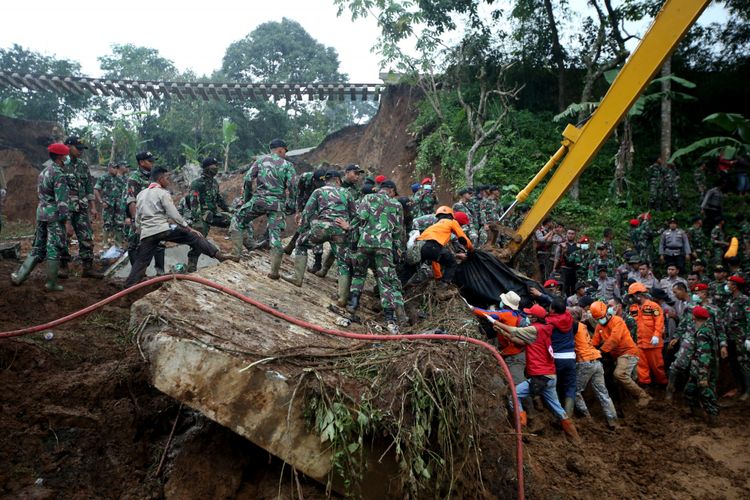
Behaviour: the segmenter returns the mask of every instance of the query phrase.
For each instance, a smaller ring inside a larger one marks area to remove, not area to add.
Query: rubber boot
[[[384,317],[385,315],[387,329],[390,334],[395,335],[399,334],[399,328],[396,320],[395,309],[384,309]]]
[[[666,401],[672,401],[674,397],[676,381],[676,373],[670,369],[668,376],[668,383],[666,387],[665,398]]]
[[[563,407],[565,411],[569,418],[572,418],[574,414],[575,405],[575,401],[573,398],[567,397],[564,400]]]
[[[403,304],[396,305],[396,316],[399,326],[405,326],[409,324],[409,319],[406,313],[405,308]]]
[[[61,279],[68,279],[69,275],[69,261],[67,260],[62,260],[61,259],[60,264],[58,271],[58,278]]]
[[[268,276],[270,279],[277,280],[280,278],[279,271],[283,257],[283,249],[279,248],[280,249],[271,249],[271,268]]]
[[[12,284],[17,286],[23,283],[28,277],[33,269],[35,268],[39,261],[37,257],[32,255],[28,255],[23,263],[17,272],[11,274],[11,280]]]
[[[351,283],[351,276],[346,276],[338,275],[338,294],[337,305],[340,307],[344,307],[347,305]]]
[[[619,426],[619,422],[617,418],[613,418],[606,418],[607,427],[611,430],[616,430]]]
[[[294,255],[294,274],[291,276],[286,275],[282,276],[282,279],[298,287],[302,287],[303,281],[308,259],[307,252],[304,252],[300,255]]]
[[[60,260],[47,260],[47,281],[45,287],[47,291],[63,291],[63,287],[58,284],[59,271],[60,267]]]
[[[561,420],[562,428],[564,432],[572,441],[576,442],[580,442],[580,437],[575,426],[573,422],[570,418],[566,418]]]
[[[232,230],[229,235],[232,243],[232,254],[238,257],[242,256],[243,246],[243,236],[242,232],[236,230]]]
[[[82,273],[82,277],[98,279],[103,279],[104,276],[103,273],[93,270],[93,260],[86,260],[82,262],[82,267],[83,271]]]
[[[316,274],[322,269],[322,259],[323,255],[321,254],[314,254],[314,261],[313,265],[309,270],[311,273]]]
[[[359,306],[359,302],[360,296],[359,292],[351,292],[350,295],[349,300],[346,306],[347,311],[352,314],[356,312]]]
[[[197,271],[197,267],[198,261],[199,256],[188,255],[188,260],[186,269],[187,273],[192,273]]]
[[[322,264],[322,266],[315,274],[316,276],[321,277],[325,277],[334,263],[335,257],[332,252],[329,252],[326,257]]]

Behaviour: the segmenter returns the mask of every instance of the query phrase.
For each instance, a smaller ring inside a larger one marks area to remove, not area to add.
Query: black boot
[[[82,276],[87,278],[102,279],[104,278],[104,274],[98,271],[94,271],[93,260],[84,260],[82,263],[82,270],[83,268]]]
[[[396,318],[395,309],[385,309],[383,310],[386,321],[387,328],[389,333],[393,335],[396,335],[400,333]]]
[[[308,270],[312,273],[318,273],[322,268],[322,254],[315,254],[314,257],[314,261],[313,266]]]
[[[348,304],[346,306],[347,311],[352,314],[358,310],[360,296],[359,292],[351,292],[350,295]]]

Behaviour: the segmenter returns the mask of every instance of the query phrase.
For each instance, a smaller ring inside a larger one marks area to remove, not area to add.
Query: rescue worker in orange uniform
[[[435,214],[438,222],[424,230],[414,244],[419,249],[421,262],[432,262],[436,278],[442,273],[442,281],[447,284],[452,283],[457,265],[456,258],[451,250],[446,247],[450,240],[452,234],[456,235],[458,241],[471,252],[474,250],[473,244],[464,232],[459,223],[455,220],[452,208],[446,206],[442,206],[437,209]],[[436,270],[435,262],[442,266]],[[466,258],[465,254],[458,254],[462,258]]]
[[[652,376],[658,384],[665,385],[669,382],[665,372],[662,352],[663,348],[664,322],[664,314],[662,309],[656,302],[649,300],[647,295],[648,289],[641,283],[635,282],[628,289],[628,293],[635,298],[635,303],[629,307],[629,314],[637,321],[637,345],[639,349],[638,380],[641,385],[651,384]]]
[[[639,351],[624,320],[620,317],[602,301],[596,301],[590,305],[590,312],[593,318],[598,322],[591,343],[603,353],[607,354],[616,360],[616,366],[614,372],[614,378],[627,392],[638,399],[637,406],[646,407],[652,398],[641,388],[637,385],[631,377],[631,373],[639,361]]]

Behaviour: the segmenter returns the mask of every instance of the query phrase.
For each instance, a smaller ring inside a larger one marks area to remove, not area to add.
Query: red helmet
[[[454,217],[454,218],[461,226],[466,225],[469,223],[469,218],[467,214],[463,212],[459,211],[457,211],[453,213]]]

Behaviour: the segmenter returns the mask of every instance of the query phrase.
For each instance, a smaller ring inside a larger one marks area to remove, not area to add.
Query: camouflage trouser
[[[575,408],[584,414],[590,414],[582,394],[590,382],[595,393],[601,405],[607,419],[616,419],[616,413],[614,405],[608,393],[605,383],[603,366],[599,360],[580,362],[576,363],[576,389]]]
[[[263,197],[254,197],[237,211],[232,218],[232,226],[238,231],[243,232],[251,225],[252,221],[261,216],[267,216],[268,220],[267,227],[270,248],[280,250],[282,249],[281,235],[286,225],[285,214],[281,202],[275,199]]]
[[[734,340],[735,344],[737,360],[742,372],[746,376],[750,376],[750,354],[746,348],[745,349],[744,341],[741,335],[737,335]]]
[[[87,208],[79,211],[71,212],[69,220],[77,237],[79,250],[78,255],[82,261],[93,260],[93,232]],[[66,245],[60,260],[70,261],[71,259],[68,246]]]
[[[295,255],[302,255],[312,248],[313,252],[316,256],[319,248],[321,255],[323,252],[323,242],[329,242],[335,261],[339,276],[347,276],[350,274],[347,262],[347,254],[346,250],[347,232],[331,222],[313,221],[308,228],[301,228],[301,234],[296,244],[294,252]]]
[[[694,352],[694,347],[691,342],[682,340],[674,360],[670,365],[669,371],[676,375],[681,375],[686,374],[690,366],[690,360]]]
[[[211,227],[229,228],[231,217],[229,213],[216,213],[209,217],[191,224],[191,227],[198,231],[205,237],[208,235]],[[201,253],[197,248],[191,247],[188,253],[188,258],[197,260]]]
[[[35,235],[33,245],[31,250],[31,254],[41,260],[47,259],[50,260],[60,260],[67,246],[67,239],[65,223],[61,222],[49,222],[37,221],[36,226]]]
[[[709,380],[708,387],[700,387],[696,378],[691,375],[684,389],[684,398],[689,407],[696,408],[703,407],[707,414],[712,415],[719,415],[718,401],[715,386],[715,380]]]
[[[352,254],[352,261],[353,267],[352,276],[351,293],[361,294],[364,286],[368,268],[374,264],[381,301],[382,309],[395,309],[403,304],[403,297],[393,261],[393,252],[389,249],[382,249],[360,248]]]
[[[103,227],[104,231],[111,232],[116,229],[117,221],[117,205],[110,203],[108,203],[102,206],[102,213]]]

